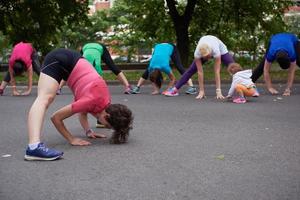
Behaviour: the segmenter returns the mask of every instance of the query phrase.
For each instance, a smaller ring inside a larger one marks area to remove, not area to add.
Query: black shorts
[[[71,73],[76,64],[81,57],[80,53],[72,50],[64,49],[56,49],[47,54],[44,61],[43,65],[41,69],[41,72],[53,78],[59,83],[63,80],[67,81],[69,76]]]

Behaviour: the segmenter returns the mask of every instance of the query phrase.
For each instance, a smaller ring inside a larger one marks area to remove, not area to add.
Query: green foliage
[[[103,10],[105,11],[99,11],[94,14],[95,15],[89,16],[87,21],[80,22],[74,21],[68,24],[65,24],[62,28],[58,35],[59,35],[59,45],[65,47],[65,48],[78,49],[85,44],[85,43],[90,42],[102,41],[104,33],[108,30],[111,24],[108,20],[108,16],[107,11]]]
[[[210,34],[215,35],[225,42],[229,49],[234,52],[247,51],[255,58],[260,55],[263,49],[263,45],[267,43],[272,34],[285,31],[285,24],[283,18],[283,10],[291,5],[291,1],[269,0],[246,0],[242,1],[236,0],[213,0],[209,1],[201,1],[197,4],[191,25],[190,33],[193,41],[198,41],[202,35]]]
[[[9,45],[9,40],[0,30],[0,63],[8,63],[8,49],[12,48],[11,47],[10,43]]]
[[[128,56],[128,60],[132,59],[135,54],[143,49],[151,49],[154,43],[166,41],[171,42],[178,41],[177,45],[180,49],[181,57],[189,57],[191,62],[194,49],[200,37],[209,34],[216,35],[224,42],[232,52],[248,52],[255,60],[264,50],[264,46],[272,34],[284,31],[299,32],[299,22],[298,18],[289,18],[286,27],[283,17],[283,10],[292,4],[290,0],[192,0],[182,1],[170,0],[166,1],[158,0],[137,1],[133,0],[115,0],[112,9],[98,12],[92,16],[87,16],[89,1],[81,0],[0,0],[0,31],[4,32],[0,37],[0,46],[6,41],[17,42],[22,40],[33,42],[34,46],[45,53],[55,47],[64,47],[76,49],[86,42],[99,41],[110,45],[119,54]],[[191,20],[185,18],[188,6],[194,5],[190,2],[196,3],[192,8],[193,14]],[[175,16],[172,9],[167,6],[175,5]]]
[[[247,51],[256,58],[263,50],[263,44],[267,43],[271,35],[275,33],[285,31],[286,27],[283,18],[283,10],[290,6],[292,1],[272,0],[197,0],[195,5],[193,17],[188,30],[191,45],[190,52],[183,52],[189,54],[191,60],[194,48],[201,36],[209,34],[215,35],[225,42],[229,49],[235,52],[243,51]],[[169,1],[175,3],[179,16],[173,22],[170,16],[170,11],[164,1],[158,0],[137,1],[133,0],[116,0],[115,5],[111,13],[119,24],[126,24],[126,29],[129,30],[130,36],[133,40],[129,43],[134,43],[138,44],[144,39],[146,46],[150,47],[156,42],[160,42],[165,40],[174,41],[176,36],[184,34],[180,33],[175,34],[175,29],[176,23],[181,23],[179,17],[183,15],[189,1]],[[127,37],[119,37],[125,43],[129,41]]]
[[[33,43],[36,48],[44,52],[46,52],[53,48],[58,42],[57,33],[63,25],[72,23],[73,22],[80,22],[86,20],[86,14],[88,10],[88,2],[79,0],[49,0],[45,1],[41,0],[1,0],[0,9],[0,29],[6,36],[7,34],[13,43],[21,41],[28,41]]]
[[[116,18],[117,18],[116,22],[120,23],[125,22],[129,27],[129,29],[139,36],[139,39],[146,42],[149,39],[150,43],[159,41],[172,39],[172,35],[174,35],[173,27],[171,22],[170,24],[170,18],[167,13],[164,5],[164,1],[158,0],[145,1],[125,0],[116,0],[113,8],[110,14]]]
[[[115,34],[109,37],[108,41],[113,44],[112,48],[115,48],[120,55],[127,55],[129,62],[132,56],[142,49],[151,49],[151,48],[155,42],[170,41],[174,39],[174,30],[171,23],[169,23],[169,16],[165,11],[164,2],[160,0],[148,1],[119,0],[115,1],[114,5],[109,14],[109,19],[112,25],[112,29]],[[116,43],[112,42],[114,41],[119,41]],[[152,12],[156,10],[159,12]]]
[[[288,16],[285,17],[285,19],[287,26],[287,30],[290,32],[294,33],[298,35],[299,38],[300,36],[300,16],[299,14],[294,12],[290,12]]]

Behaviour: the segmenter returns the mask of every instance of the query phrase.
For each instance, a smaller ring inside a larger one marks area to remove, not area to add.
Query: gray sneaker
[[[135,86],[132,90],[132,92],[131,90],[132,94],[139,94],[140,92],[140,87],[139,86]]]
[[[187,94],[189,94],[193,95],[197,93],[197,90],[195,86],[189,86],[187,90],[184,92]]]

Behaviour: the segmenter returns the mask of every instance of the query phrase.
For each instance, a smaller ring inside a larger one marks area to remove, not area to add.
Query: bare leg
[[[137,85],[139,87],[141,87],[144,83],[144,82],[147,80],[141,77],[138,82]]]
[[[156,95],[160,93],[159,88],[155,85],[157,84],[152,83],[153,88],[153,92],[150,94],[155,95]]]
[[[61,81],[59,85],[59,89],[63,89],[62,88],[66,83],[66,81],[62,80]]]
[[[117,78],[124,86],[126,90],[129,86],[129,85],[128,81],[123,72],[121,72],[117,75]]]
[[[193,87],[193,84],[192,79],[189,79],[188,81],[188,85],[191,87]]]
[[[244,97],[245,95],[246,92],[247,94],[247,90],[248,90],[246,86],[239,84],[237,84],[235,88],[236,93],[240,96],[238,97]],[[254,89],[252,91],[254,94]],[[247,96],[251,96],[253,95],[249,95]]]
[[[58,82],[56,80],[49,76],[45,74],[41,73],[39,78],[38,87],[38,95],[31,108],[28,115],[28,126],[29,144],[40,142],[42,126],[43,126],[44,118],[47,109],[54,99],[56,95],[56,92],[59,86]]]
[[[0,89],[4,90],[8,84],[8,82],[4,81],[2,81],[0,87]]]

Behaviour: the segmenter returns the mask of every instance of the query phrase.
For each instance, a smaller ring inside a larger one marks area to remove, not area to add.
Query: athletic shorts
[[[53,78],[59,83],[63,80],[67,81],[73,69],[78,61],[82,57],[80,53],[72,50],[64,49],[56,49],[47,54],[44,61],[43,65],[41,69],[41,72]]]

